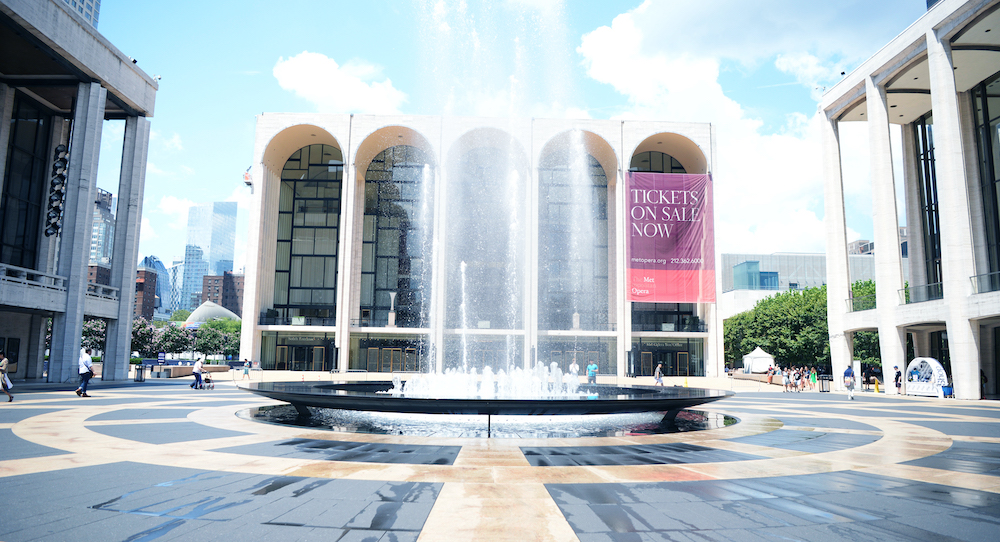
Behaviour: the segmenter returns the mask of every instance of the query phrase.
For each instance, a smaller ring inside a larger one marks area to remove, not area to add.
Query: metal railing
[[[632,331],[677,332],[707,332],[707,325],[703,322],[695,322],[693,323],[674,324],[672,328],[669,324],[665,326],[662,324],[652,324],[632,323]]]
[[[119,289],[110,286],[93,283],[88,283],[86,293],[87,296],[113,300],[119,300]]]
[[[847,299],[848,311],[851,312],[855,312],[876,309],[876,295],[868,295],[866,296],[860,296]]]
[[[66,291],[66,278],[61,276],[50,274],[6,264],[0,264],[0,282],[11,282],[58,291]]]
[[[977,275],[970,278],[973,284],[974,292],[978,294],[991,292],[1000,291],[1000,272]]]
[[[923,302],[941,299],[943,298],[943,283],[933,283],[925,285],[912,286],[898,290],[901,304],[907,304]]]

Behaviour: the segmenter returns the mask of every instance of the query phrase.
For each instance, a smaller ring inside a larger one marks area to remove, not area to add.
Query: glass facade
[[[36,267],[41,215],[48,188],[49,145],[51,136],[51,115],[16,91],[10,127],[10,138],[7,150],[7,165],[0,202],[0,262],[11,265],[32,269]]]
[[[293,154],[286,162],[282,171],[278,207],[278,219],[273,311],[276,318],[291,319],[310,317],[318,325],[333,325],[335,321],[339,221],[341,206],[341,182],[343,174],[342,152],[335,147],[317,144],[304,147]]]
[[[402,145],[386,149],[373,159],[365,175],[365,204],[364,211],[359,325],[379,327],[387,325],[391,308],[395,308],[395,326],[400,327],[429,327],[429,318],[433,241],[433,174],[424,152],[415,147]]]
[[[657,364],[661,364],[664,376],[705,376],[704,349],[704,340],[700,338],[635,338],[632,342],[629,365],[626,369],[626,374],[632,376],[653,376]]]
[[[607,330],[612,329],[610,315],[608,205],[608,182],[604,171],[595,158],[582,152],[577,157],[564,151],[550,154],[542,159],[539,170],[538,281],[538,328],[544,330]]]
[[[420,334],[364,334],[356,333],[351,336],[350,346],[349,371],[386,372],[429,372],[433,367],[435,361],[431,358],[428,336]]]
[[[973,94],[982,197],[988,258],[988,273],[1000,273],[1000,72],[973,89]],[[990,291],[1000,290],[1000,277],[993,275],[991,279]]]
[[[262,332],[261,369],[307,371],[330,371],[335,367],[337,358],[334,337],[335,333],[319,333],[307,332],[297,333],[275,332]]]
[[[933,135],[933,117],[929,114],[917,120],[914,124],[916,146],[922,234],[924,250],[924,262],[926,277],[925,285],[942,283],[941,263],[940,225],[936,181]]]
[[[549,336],[539,337],[537,349],[537,360],[550,368],[552,362],[557,363],[563,373],[567,373],[571,364],[575,361],[578,367],[578,374],[582,376],[586,374],[584,369],[592,362],[598,364],[599,374],[606,375],[617,375],[617,340],[613,337],[561,337]]]

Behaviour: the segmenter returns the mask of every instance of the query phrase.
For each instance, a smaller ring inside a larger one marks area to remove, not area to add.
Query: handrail
[[[908,304],[943,299],[943,283],[931,283],[931,284],[912,286],[905,288],[899,290],[900,304]]]
[[[7,264],[0,264],[0,281],[5,282],[12,282],[59,291],[66,291],[66,277],[42,272],[35,270],[19,267]]]
[[[872,295],[853,297],[846,300],[849,312],[855,312],[874,309],[876,308],[876,295]]]
[[[120,289],[105,285],[88,282],[87,286],[86,295],[105,299],[118,300],[120,296]]]
[[[973,284],[974,292],[978,294],[991,292],[1000,291],[1000,272],[994,272],[970,277]]]

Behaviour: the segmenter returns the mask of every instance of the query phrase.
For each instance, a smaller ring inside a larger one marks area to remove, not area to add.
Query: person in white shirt
[[[91,378],[94,376],[91,354],[91,349],[87,347],[81,354],[79,361],[80,386],[75,390],[77,395],[83,397],[90,397],[87,393],[87,387]]]
[[[199,358],[195,363],[192,370],[195,380],[190,386],[194,389],[203,389],[202,376],[201,374],[203,365],[202,361],[203,360]]]

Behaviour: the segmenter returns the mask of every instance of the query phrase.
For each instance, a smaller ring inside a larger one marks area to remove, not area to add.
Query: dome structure
[[[204,323],[214,319],[227,318],[238,320],[242,319],[233,312],[211,301],[206,301],[193,311],[185,321],[182,327],[187,328],[196,328]]]

